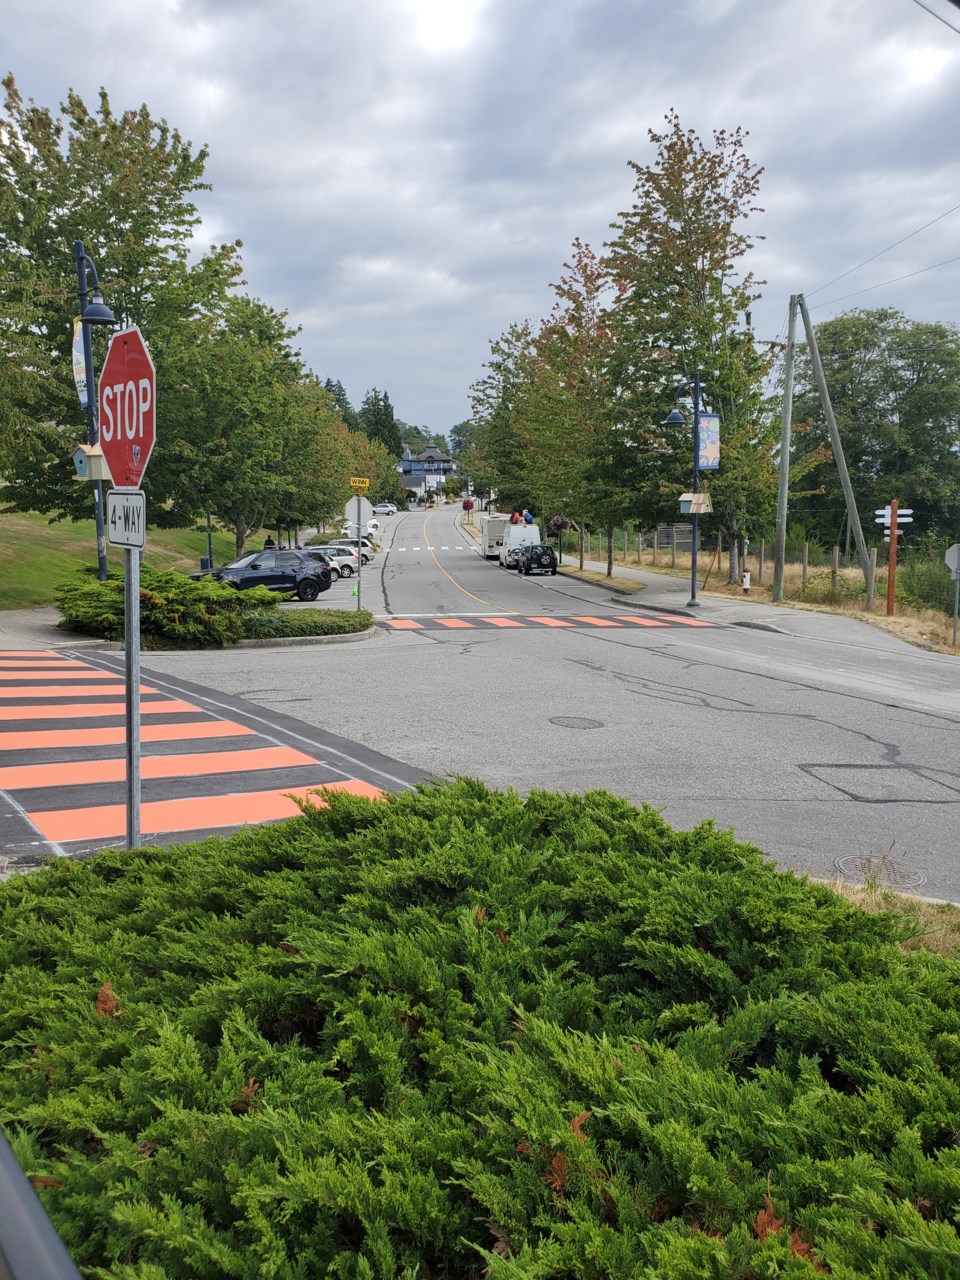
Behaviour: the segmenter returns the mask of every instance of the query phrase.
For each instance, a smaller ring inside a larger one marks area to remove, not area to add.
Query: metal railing
[[[80,1280],[80,1274],[53,1227],[36,1194],[20,1167],[4,1135],[0,1132],[0,1280]]]

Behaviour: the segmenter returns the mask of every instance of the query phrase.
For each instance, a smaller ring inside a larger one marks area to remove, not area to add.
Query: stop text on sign
[[[145,435],[145,423],[152,427],[153,393],[153,384],[150,378],[141,378],[137,380],[104,385],[102,379],[100,388],[101,406],[100,434],[103,441],[125,438],[131,441],[138,439],[143,442]]]

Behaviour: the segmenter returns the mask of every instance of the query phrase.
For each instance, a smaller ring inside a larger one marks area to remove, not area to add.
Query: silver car
[[[348,547],[336,544],[325,544],[316,546],[312,545],[305,549],[310,552],[320,552],[333,562],[339,573],[339,577],[348,578],[357,572],[359,565],[359,558],[355,551]]]

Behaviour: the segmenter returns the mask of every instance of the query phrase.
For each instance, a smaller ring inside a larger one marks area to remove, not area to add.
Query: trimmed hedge
[[[464,779],[375,802],[330,792],[327,808],[221,840],[67,861],[0,885],[0,1119],[76,1262],[99,1280],[242,1278],[570,1277],[675,1280],[814,1276],[947,1279],[960,1275],[960,965],[932,954],[900,952],[908,921],[864,914],[827,889],[771,869],[759,852],[706,824],[684,833],[610,795],[499,794]]]
[[[141,646],[145,649],[224,647],[243,639],[333,635],[364,631],[374,624],[373,616],[367,610],[280,610],[281,595],[260,587],[241,591],[207,577],[196,582],[184,573],[142,565],[140,577]],[[64,629],[114,641],[124,639],[124,583],[122,575],[112,574],[102,583],[92,570],[57,586],[56,599]]]

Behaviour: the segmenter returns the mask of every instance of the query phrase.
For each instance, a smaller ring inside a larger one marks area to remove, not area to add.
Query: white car
[[[373,507],[373,511],[375,515],[396,515],[398,509],[395,504],[388,502],[380,503]]]
[[[362,563],[365,564],[376,556],[376,549],[373,544],[366,539],[361,539],[342,537],[332,540],[332,545],[339,545],[347,547],[360,554],[362,559]]]
[[[305,548],[306,552],[320,551],[335,565],[340,577],[349,578],[356,572],[359,564],[359,557],[347,547],[336,545],[321,545],[315,546],[311,545]]]

